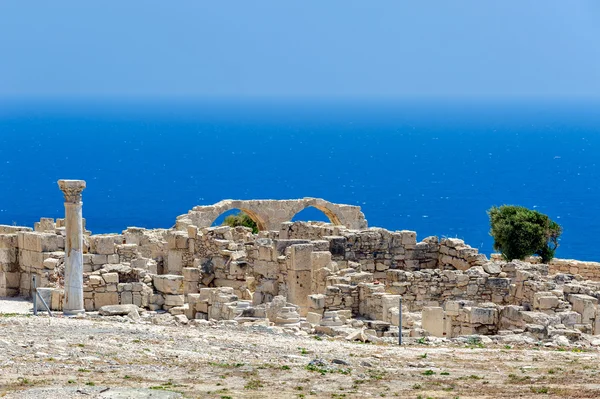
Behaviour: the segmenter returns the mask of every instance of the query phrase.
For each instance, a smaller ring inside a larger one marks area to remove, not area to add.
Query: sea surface
[[[211,204],[223,199],[279,199],[321,197],[330,201],[361,206],[370,226],[417,231],[419,240],[431,235],[457,237],[486,254],[493,252],[486,211],[493,205],[518,204],[546,213],[565,228],[556,257],[600,261],[600,103],[576,101],[512,101],[422,100],[416,101],[266,100],[97,100],[0,100],[0,224],[31,225],[41,217],[63,217],[63,197],[55,182],[62,178],[87,180],[83,212],[89,229],[95,233],[120,232],[128,226],[169,228],[178,216],[196,205]],[[298,214],[296,220],[327,220],[321,212],[313,209]]]

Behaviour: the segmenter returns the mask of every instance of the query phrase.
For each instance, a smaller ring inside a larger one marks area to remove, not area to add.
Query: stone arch
[[[256,224],[259,231],[263,231],[266,230],[265,223],[259,215],[255,212],[249,209],[241,207],[232,207],[222,211],[216,215],[210,224],[211,227],[217,219],[222,215],[227,212],[234,210],[238,210],[242,212],[247,214]]]
[[[210,227],[219,216],[228,211],[237,209],[248,214],[255,223],[260,231],[267,230],[268,226],[268,222],[262,214],[254,208],[245,203],[246,201],[223,200],[213,205],[203,206],[196,206],[187,214],[178,217],[176,226],[193,225],[201,228],[206,227]]]
[[[339,204],[335,204],[320,198],[305,198],[292,200],[223,200],[213,205],[197,206],[184,215],[178,216],[176,226],[177,230],[184,230],[190,225],[194,225],[200,228],[209,227],[223,213],[233,209],[239,209],[248,214],[257,224],[259,230],[278,231],[283,222],[289,222],[299,212],[308,207],[313,207],[323,212],[334,225],[342,225],[354,230],[367,229],[367,222],[363,214],[358,206]]]
[[[329,220],[331,224],[338,225],[343,225],[340,219],[336,213],[330,209],[322,205],[314,204],[307,204],[291,216],[290,221],[292,221],[294,217],[303,211],[310,208],[314,208],[322,212]]]
[[[267,229],[264,221],[258,213],[248,208],[241,206],[229,206],[224,209],[220,209],[214,216],[211,216],[212,220],[209,225],[210,227],[218,217],[227,211],[239,209],[241,211],[247,214],[257,225],[258,231],[263,231]]]

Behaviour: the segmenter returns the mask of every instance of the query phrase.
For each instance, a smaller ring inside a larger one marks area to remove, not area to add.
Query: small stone
[[[559,346],[570,346],[570,341],[564,336],[558,336],[554,338],[554,342]]]
[[[102,306],[99,310],[99,314],[103,316],[120,316],[129,315],[133,311],[137,312],[139,317],[138,306],[131,304],[127,304],[125,305],[108,305]]]
[[[334,359],[333,358],[332,363],[337,364],[345,365],[347,366],[351,364],[346,361],[341,359]]]

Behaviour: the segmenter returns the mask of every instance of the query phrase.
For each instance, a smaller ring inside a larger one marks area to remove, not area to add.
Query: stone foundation
[[[542,338],[558,334],[575,338],[581,334],[599,334],[598,301],[600,294],[598,263],[555,260],[548,265],[517,261],[505,262],[494,257],[490,260],[460,240],[428,237],[419,242],[413,231],[390,231],[378,228],[352,229],[339,225],[324,223],[282,222],[277,229],[253,234],[247,227],[204,227],[191,224],[213,210],[196,208],[177,220],[175,228],[150,230],[132,227],[119,234],[92,235],[89,231],[84,237],[84,301],[87,312],[97,310],[106,305],[134,305],[154,311],[164,311],[190,319],[255,321],[264,320],[280,325],[335,335],[350,335],[357,328],[365,330],[355,338],[365,340],[394,334],[392,326],[398,326],[400,318],[399,300],[403,301],[403,325],[413,335],[429,334],[446,337],[477,334],[482,335],[520,333]],[[52,310],[60,310],[64,267],[64,221],[43,218],[35,226],[35,231],[26,227],[0,226],[0,295],[31,295],[31,275],[36,275],[40,286],[49,287]],[[353,207],[345,212],[357,212]]]

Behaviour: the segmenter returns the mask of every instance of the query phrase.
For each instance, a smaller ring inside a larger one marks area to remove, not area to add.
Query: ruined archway
[[[337,215],[333,212],[325,207],[317,205],[307,205],[302,209],[294,214],[290,220],[291,221],[321,221],[328,222],[335,225],[340,225],[342,224]]]
[[[258,230],[262,231],[266,230],[264,221],[261,218],[261,217],[251,210],[240,207],[241,208],[236,207],[232,207],[229,209],[224,210],[214,217],[213,221],[210,224],[210,226],[221,225],[222,223],[222,219],[227,216],[242,212],[248,215],[256,225]]]
[[[318,198],[304,198],[292,200],[224,200],[212,205],[196,206],[186,214],[178,216],[176,226],[179,231],[191,225],[201,228],[211,226],[215,220],[223,213],[233,209],[239,209],[249,215],[257,224],[259,230],[278,231],[282,223],[291,221],[296,214],[308,207],[313,207],[324,213],[332,224],[344,226],[355,230],[367,228],[367,222],[359,206],[337,204]]]

